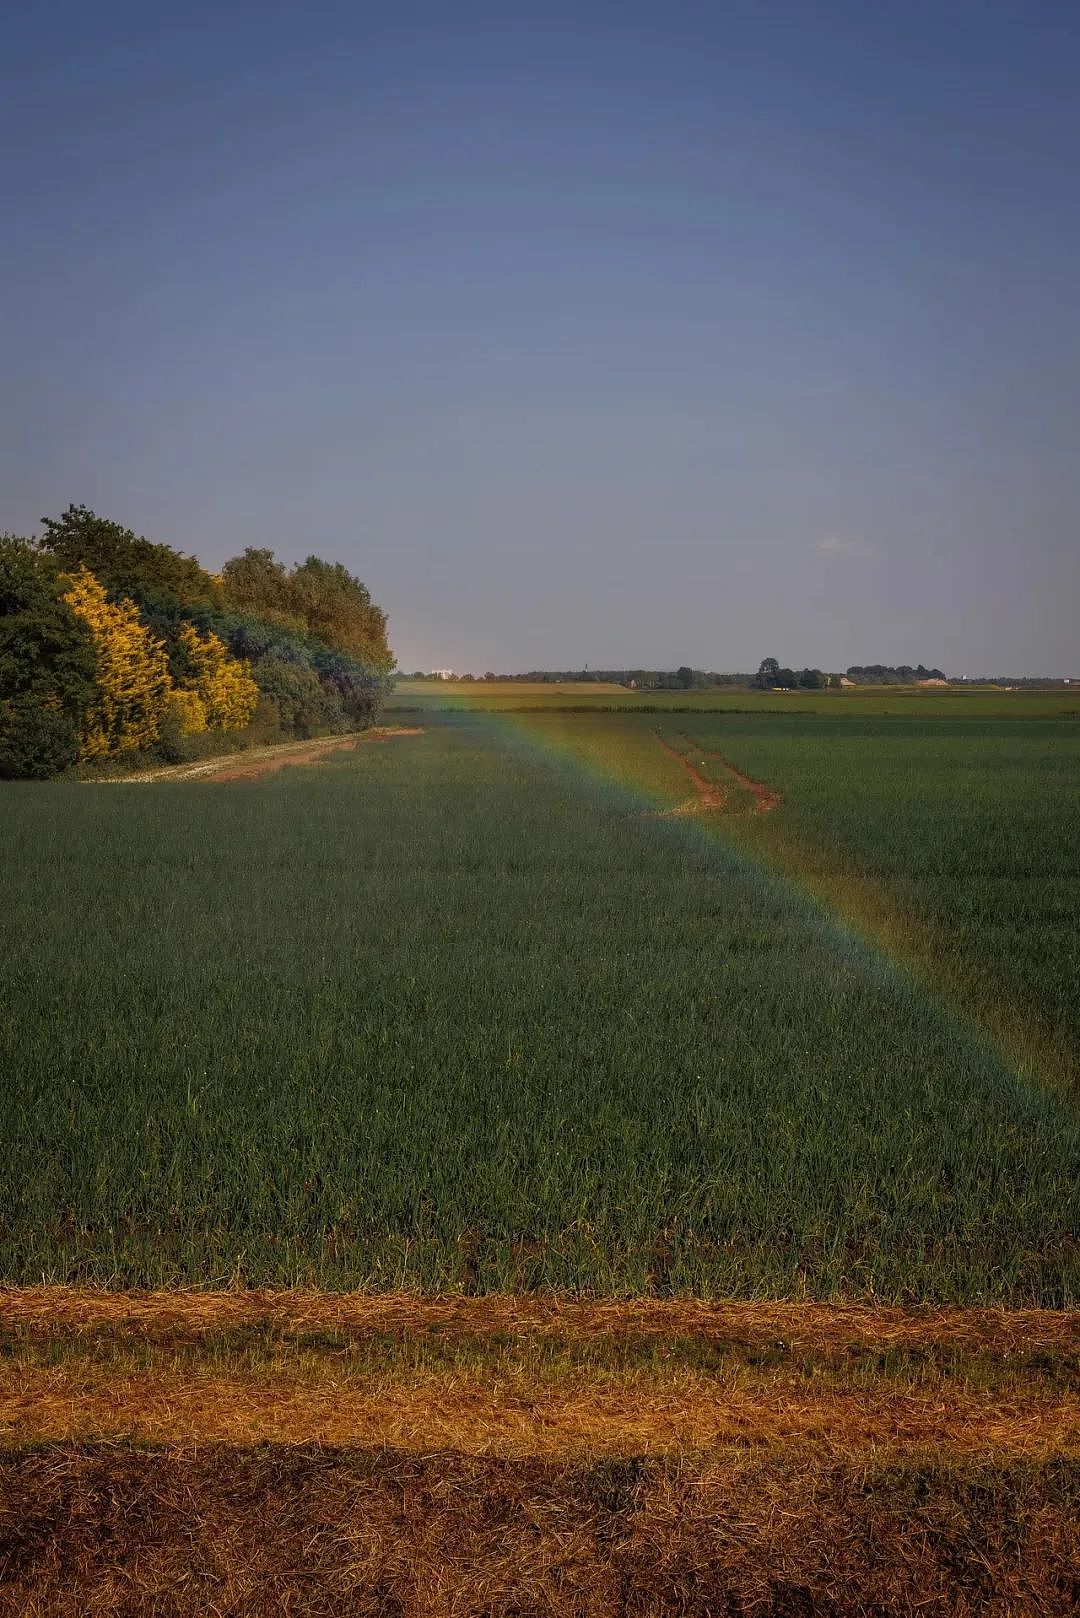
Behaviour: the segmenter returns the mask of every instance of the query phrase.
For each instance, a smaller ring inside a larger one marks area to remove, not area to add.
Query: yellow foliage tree
[[[181,736],[206,732],[208,728],[205,706],[200,696],[194,691],[186,688],[175,687],[171,697],[171,712],[176,718]]]
[[[184,623],[180,631],[180,640],[190,671],[184,690],[185,698],[193,696],[201,706],[203,722],[198,724],[195,706],[181,725],[192,731],[206,729],[223,731],[240,730],[249,723],[255,711],[259,694],[258,687],[251,677],[246,664],[232,657],[219,637],[212,632],[201,636],[192,623]]]
[[[128,600],[111,604],[101,584],[87,569],[71,575],[66,597],[74,612],[85,621],[91,633],[97,666],[97,693],[80,740],[79,757],[84,760],[111,756],[150,745],[156,740],[169,705],[172,685],[163,643],[154,637],[141,621],[134,605]]]

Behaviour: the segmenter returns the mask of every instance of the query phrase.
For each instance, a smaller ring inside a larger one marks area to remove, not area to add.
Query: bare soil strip
[[[776,789],[763,782],[759,781],[742,771],[723,755],[715,750],[703,748],[689,736],[682,737],[689,746],[720,763],[741,786],[754,797],[754,813],[767,813],[776,809],[782,801],[782,794]]]
[[[718,783],[710,780],[695,768],[689,759],[665,739],[658,729],[655,733],[661,747],[679,762],[694,788],[695,796],[670,810],[653,812],[647,818],[672,818],[702,812],[722,810],[726,804],[726,793]]]
[[[354,749],[359,745],[420,734],[423,727],[376,727],[359,733],[286,743],[219,756],[194,763],[162,767],[122,777],[110,778],[94,784],[148,784],[197,780],[221,783],[261,778],[288,766],[316,764],[331,752]]]
[[[1075,1464],[810,1464],[804,1459],[725,1455],[719,1462],[671,1464],[645,1457],[568,1466],[443,1452],[270,1447],[241,1450],[217,1446],[177,1453],[109,1446],[55,1448],[0,1458],[0,1613],[30,1618],[118,1615],[332,1618],[731,1618],[1071,1618],[1080,1602],[1076,1528],[1080,1515],[1080,1467]]]
[[[1037,1309],[899,1307],[862,1302],[706,1301],[691,1299],[582,1299],[540,1294],[429,1297],[405,1292],[337,1293],[311,1289],[214,1291],[194,1290],[120,1291],[47,1285],[23,1288],[0,1288],[0,1329],[25,1329],[48,1336],[108,1329],[141,1337],[218,1332],[230,1328],[270,1323],[281,1332],[527,1334],[571,1338],[601,1334],[691,1337],[765,1345],[782,1343],[806,1350],[844,1350],[852,1345],[884,1351],[935,1346],[1000,1355],[1080,1352],[1080,1312]]]

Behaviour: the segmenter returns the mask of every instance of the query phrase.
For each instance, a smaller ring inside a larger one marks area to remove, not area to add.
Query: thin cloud
[[[816,547],[821,554],[834,556],[854,554],[862,548],[856,540],[834,534],[821,538]]]

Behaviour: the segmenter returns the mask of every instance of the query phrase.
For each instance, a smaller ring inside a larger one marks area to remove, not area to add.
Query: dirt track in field
[[[706,776],[692,762],[692,753],[719,762],[737,784],[752,796],[754,814],[768,813],[778,808],[783,799],[779,791],[745,773],[717,751],[703,747],[692,738],[682,733],[679,738],[689,751],[684,752],[667,740],[658,728],[654,733],[661,748],[679,763],[694,788],[694,797],[668,810],[650,812],[643,818],[666,819],[700,813],[722,811],[728,808],[728,793],[721,783]]]
[[[782,801],[782,794],[776,789],[752,777],[737,767],[722,754],[715,750],[702,747],[693,738],[684,735],[682,738],[690,748],[701,753],[704,757],[713,759],[720,763],[739,784],[754,797],[754,813],[767,813],[776,809]]]
[[[329,739],[325,742],[316,741],[294,751],[229,763],[224,768],[204,773],[200,779],[212,783],[226,783],[258,779],[287,767],[317,764],[329,753],[341,750],[354,750],[361,745],[384,742],[400,736],[413,736],[421,733],[419,727],[381,727],[353,737]]]
[[[680,764],[694,788],[695,796],[670,810],[649,812],[645,818],[673,818],[701,812],[722,810],[726,806],[727,794],[718,783],[711,781],[694,766],[687,757],[665,739],[660,732],[656,731],[657,740],[662,748]]]
[[[359,733],[277,744],[181,765],[165,766],[123,777],[113,777],[94,784],[155,784],[169,782],[204,781],[219,783],[256,779],[276,772],[286,767],[317,764],[330,753],[341,750],[352,750],[359,746],[422,733],[422,727],[378,727]]]

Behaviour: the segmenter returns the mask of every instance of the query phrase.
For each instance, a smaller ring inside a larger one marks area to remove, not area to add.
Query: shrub
[[[79,730],[74,717],[52,702],[47,694],[32,692],[0,703],[0,778],[11,779],[44,780],[63,773],[74,764],[78,756]]]
[[[42,779],[68,769],[76,760],[79,734],[95,694],[96,659],[90,631],[64,598],[64,582],[55,563],[22,539],[0,538],[0,778]]]
[[[271,656],[254,666],[253,677],[263,698],[274,703],[282,730],[299,738],[306,738],[346,728],[346,716],[337,694],[322,683],[313,669]]]

